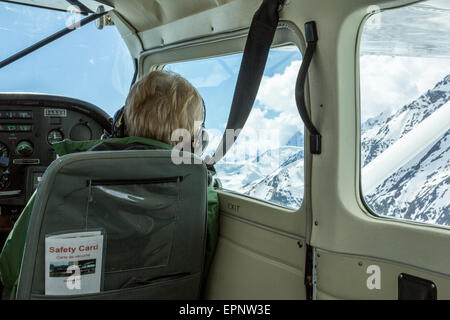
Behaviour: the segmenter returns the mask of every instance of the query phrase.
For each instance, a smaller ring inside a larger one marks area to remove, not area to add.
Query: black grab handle
[[[310,64],[314,54],[317,44],[318,38],[316,24],[314,21],[305,23],[305,33],[307,44],[308,44],[298,76],[296,84],[295,93],[297,107],[304,124],[310,135],[310,149],[312,154],[321,154],[321,135],[313,124],[307,111],[305,99],[305,83]]]

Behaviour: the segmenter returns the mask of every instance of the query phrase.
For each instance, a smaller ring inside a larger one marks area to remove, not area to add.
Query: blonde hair
[[[172,132],[177,129],[186,129],[194,137],[198,128],[194,128],[194,121],[203,121],[203,102],[201,97],[197,90],[185,79],[176,73],[164,71],[153,71],[136,83],[132,87],[126,101],[124,118],[127,135],[145,137],[157,140],[174,146],[179,142],[171,141]]]

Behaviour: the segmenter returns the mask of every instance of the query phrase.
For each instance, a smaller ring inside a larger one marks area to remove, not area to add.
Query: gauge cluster
[[[8,187],[9,185],[9,178],[10,180],[9,174],[7,171],[9,164],[9,151],[6,145],[2,143],[0,143],[0,190],[2,190]]]
[[[28,181],[38,181],[41,177],[28,177],[28,175],[42,174],[47,166],[57,157],[53,148],[53,144],[68,139],[76,141],[99,139],[104,131],[110,129],[110,117],[100,109],[90,104],[79,100],[57,96],[34,94],[6,94],[0,93],[0,206],[9,205],[24,206],[36,186]]]

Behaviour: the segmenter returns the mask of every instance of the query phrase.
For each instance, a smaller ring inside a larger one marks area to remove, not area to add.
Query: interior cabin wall
[[[359,60],[358,41],[368,6],[377,5],[382,9],[404,6],[418,2],[411,0],[320,0],[290,0],[281,13],[281,21],[289,21],[302,31],[305,22],[312,20],[317,22],[319,38],[318,47],[309,72],[310,111],[313,122],[322,134],[322,154],[305,156],[310,165],[306,167],[306,205],[298,212],[302,224],[294,224],[299,229],[287,231],[273,226],[287,218],[268,205],[227,193],[220,194],[223,203],[230,199],[249,205],[238,214],[221,205],[221,220],[223,228],[208,286],[208,297],[213,298],[267,298],[288,297],[298,299],[305,298],[300,289],[304,289],[302,278],[304,274],[304,252],[293,249],[295,243],[303,239],[317,249],[317,298],[396,298],[396,276],[397,272],[408,272],[437,281],[442,297],[449,296],[448,278],[450,255],[446,255],[450,233],[446,229],[384,219],[371,215],[361,201],[360,190],[360,165]],[[198,13],[145,30],[133,30],[124,26],[119,28],[135,57],[140,57],[140,76],[149,71],[148,52],[162,55],[166,49],[198,44],[214,35],[226,37],[229,32],[248,28],[253,14],[261,2],[257,0],[236,0],[210,10]],[[364,275],[358,262],[364,266],[372,261],[380,261],[386,270],[389,281],[384,290],[375,294],[346,286],[342,282],[359,283]],[[258,215],[262,209],[271,211],[272,217],[259,220]],[[198,49],[198,58],[211,56],[210,51]],[[274,288],[276,278],[284,279]],[[184,60],[183,55],[178,55],[178,60]],[[289,294],[283,294],[283,285]]]
[[[316,272],[317,276],[317,287],[316,298],[319,300],[355,299],[368,300],[397,300],[399,297],[398,282],[400,274],[406,274],[425,279],[432,282],[436,285],[437,295],[438,299],[450,299],[450,277],[444,274],[436,273],[411,266],[378,259],[340,254],[318,249],[316,253],[317,268]],[[379,268],[380,272],[379,283],[375,283],[371,278],[374,268]],[[368,285],[373,288],[368,290]]]
[[[306,214],[301,212],[295,213],[266,204],[262,204],[244,197],[229,194],[225,192],[220,192],[220,237],[206,287],[205,298],[210,299],[270,299],[303,300],[307,297],[304,285],[306,254],[306,243],[304,233],[306,222]]]

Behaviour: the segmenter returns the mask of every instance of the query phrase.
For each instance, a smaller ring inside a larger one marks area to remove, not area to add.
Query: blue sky
[[[133,74],[133,64],[127,49],[115,27],[107,27],[100,31],[91,23],[52,43],[0,70],[0,91],[42,92],[63,95],[81,99],[97,105],[111,115],[124,103]],[[227,119],[241,60],[242,53],[230,56],[175,64],[166,67],[189,79],[198,89],[205,101],[207,108],[207,119],[206,124],[208,128],[223,129]],[[4,59],[11,55],[65,27],[72,14],[5,3],[0,3],[0,39],[3,44],[0,48],[0,59]],[[274,49],[270,54],[264,76],[269,78],[277,74],[282,74],[291,63],[300,59],[300,53],[295,47],[288,49]],[[266,118],[274,118],[281,113],[268,108],[265,114]],[[257,100],[256,108],[264,109],[261,101]]]
[[[122,106],[127,95],[134,70],[132,60],[120,35],[114,27],[105,28],[101,31],[95,28],[95,23],[91,23],[67,35],[0,70],[0,91],[5,92],[39,92],[64,95],[84,100],[100,107],[110,114]],[[65,27],[66,22],[72,14],[0,2],[0,56],[2,60],[36,42]]]

